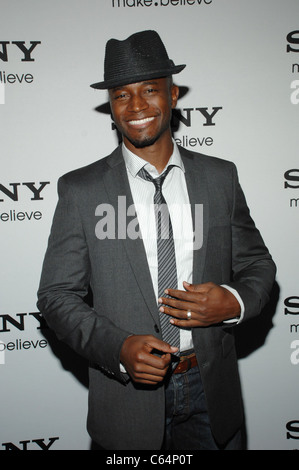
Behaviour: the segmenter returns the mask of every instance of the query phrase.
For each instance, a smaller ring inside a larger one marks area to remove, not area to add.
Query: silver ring
[[[188,310],[187,313],[187,320],[191,320],[192,316],[192,314],[191,310]]]

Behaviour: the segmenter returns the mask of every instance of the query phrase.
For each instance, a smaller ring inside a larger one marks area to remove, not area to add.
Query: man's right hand
[[[126,370],[134,382],[152,385],[156,385],[163,381],[171,361],[171,353],[177,352],[177,348],[173,347],[159,339],[151,335],[134,335],[128,337],[124,342],[121,350],[120,359]],[[151,353],[155,350],[159,351],[162,355],[159,357]]]

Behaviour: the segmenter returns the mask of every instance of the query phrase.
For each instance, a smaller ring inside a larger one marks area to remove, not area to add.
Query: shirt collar
[[[159,175],[155,167],[129,150],[122,142],[122,150],[123,156],[127,169],[133,177],[136,177],[141,168],[143,167],[154,177],[158,177]],[[163,173],[170,164],[179,167],[183,172],[185,171],[184,166],[177,144],[173,140],[173,152],[166,166],[163,171]]]

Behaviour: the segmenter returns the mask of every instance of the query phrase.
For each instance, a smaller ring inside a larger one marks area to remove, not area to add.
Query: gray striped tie
[[[156,223],[157,241],[158,269],[158,296],[168,297],[163,291],[167,288],[177,289],[177,276],[175,250],[172,227],[167,204],[162,193],[162,185],[168,173],[174,165],[170,165],[162,175],[155,179],[151,177],[147,171],[143,168],[138,173],[141,178],[152,182],[155,186],[154,203]],[[169,321],[169,316],[159,312],[163,340],[171,345],[179,348],[180,342],[180,335],[179,328],[173,325]]]

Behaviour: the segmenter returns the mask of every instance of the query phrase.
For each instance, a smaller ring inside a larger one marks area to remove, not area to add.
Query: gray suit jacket
[[[158,311],[142,239],[118,239],[118,225],[116,216],[115,239],[98,240],[94,229],[99,219],[94,213],[98,205],[107,203],[118,209],[118,196],[126,196],[127,207],[133,203],[120,146],[111,155],[88,166],[67,174],[59,180],[59,198],[44,263],[38,297],[38,306],[50,327],[54,329],[58,337],[90,361],[90,370],[88,429],[93,439],[106,449],[159,449],[163,440],[164,424],[164,386],[146,387],[136,385],[120,372],[120,351],[124,340],[130,334],[153,334],[160,338]],[[245,320],[259,314],[268,300],[275,274],[275,266],[251,218],[238,180],[235,166],[230,162],[180,149],[186,172],[187,185],[191,204],[203,204],[203,247],[194,252],[193,283],[212,282],[231,285],[238,291],[245,305]],[[221,324],[206,328],[197,328],[192,331],[194,344],[204,386],[213,433],[218,443],[224,443],[242,424],[243,410],[233,332],[233,328]],[[90,285],[93,293],[93,309],[84,300]]]

